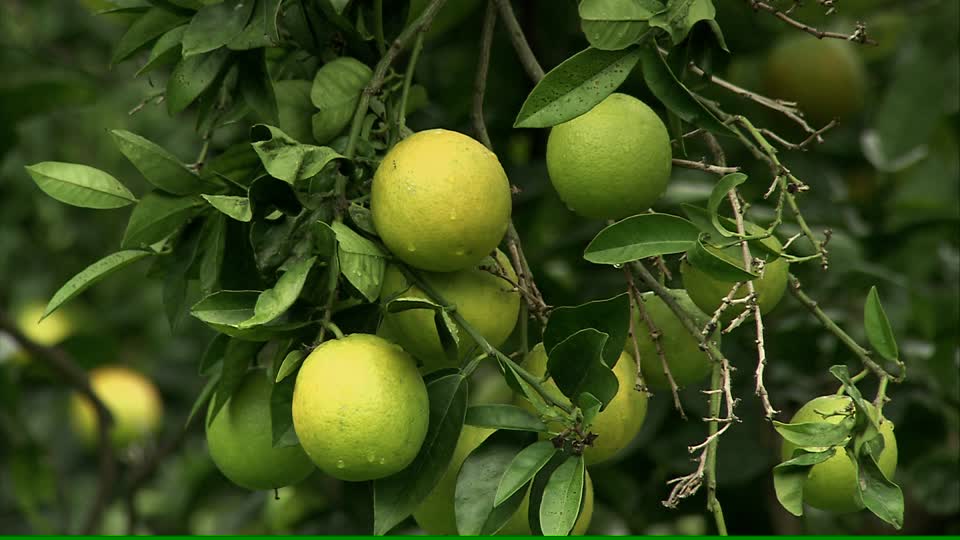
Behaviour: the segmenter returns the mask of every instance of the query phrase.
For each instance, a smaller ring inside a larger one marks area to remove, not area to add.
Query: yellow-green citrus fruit
[[[599,463],[611,458],[628,445],[639,432],[643,424],[647,410],[647,393],[635,391],[637,367],[633,356],[624,351],[620,356],[613,370],[619,385],[617,394],[597,416],[589,430],[599,435],[592,445],[584,451],[584,458],[588,465]],[[542,343],[534,347],[524,361],[523,366],[530,373],[541,378],[546,372],[548,358]],[[551,378],[543,384],[557,395],[562,395]],[[529,402],[521,398],[517,398],[518,403],[532,412],[536,411]]]
[[[698,339],[691,335],[672,311],[661,298],[652,293],[647,293],[642,296],[644,301],[643,308],[653,324],[660,333],[659,340],[671,374],[676,384],[681,387],[697,383],[709,375],[712,368],[710,360],[704,352],[700,350]],[[645,381],[650,388],[663,390],[670,389],[669,381],[648,326],[637,308],[633,314],[637,343],[640,352],[642,373]],[[697,326],[702,329],[709,321],[709,317],[700,310],[683,290],[671,290],[672,295],[681,306],[693,315]],[[625,348],[632,352],[633,343],[629,339]],[[718,332],[712,339],[720,340]]]
[[[843,448],[838,447],[835,455],[822,463],[815,465],[811,468],[803,489],[803,501],[816,508],[839,513],[853,512],[864,508],[856,499],[856,472],[853,463]],[[822,422],[836,424],[842,421],[844,416],[830,414],[853,409],[853,402],[848,396],[829,395],[815,398],[807,403],[795,414],[789,423]],[[884,448],[877,461],[882,472],[887,478],[892,480],[897,466],[898,452],[893,423],[889,419],[881,418],[880,430],[884,443]],[[796,446],[784,440],[781,457],[785,460],[791,459]],[[811,451],[823,451],[827,448],[807,448]],[[821,414],[830,415],[824,418]]]
[[[669,136],[665,126],[657,114],[640,100],[624,94],[614,93],[583,115],[553,127],[548,138],[546,156],[549,178],[560,197],[571,210],[585,217],[611,219],[616,219],[643,212],[651,206],[665,190],[670,176],[672,155]]]
[[[312,513],[322,510],[327,504],[326,497],[320,493],[307,487],[311,480],[307,480],[296,485],[280,488],[274,493],[268,493],[263,515],[264,523],[269,531],[276,533],[290,533],[295,527]]]
[[[134,443],[141,442],[153,434],[160,428],[163,414],[163,406],[158,390],[151,381],[139,373],[123,366],[103,366],[90,371],[89,378],[90,386],[97,397],[101,400],[112,415],[113,421],[111,440],[115,447],[124,448]],[[75,432],[88,446],[95,444],[98,436],[97,417],[94,406],[86,397],[75,393],[71,400],[71,420]]]
[[[206,437],[211,457],[219,470],[233,483],[251,490],[275,489],[302,481],[314,471],[315,467],[300,446],[274,447],[273,442],[271,412],[271,395],[273,386],[264,371],[258,370],[247,374],[241,384],[212,420],[213,402],[208,410]]]
[[[719,280],[684,261],[681,265],[682,282],[691,299],[705,312],[712,316],[735,283]],[[767,257],[761,277],[753,281],[761,314],[767,314],[777,306],[785,293],[788,280],[789,264],[783,257],[772,259],[772,255]],[[746,304],[734,304],[727,307],[721,315],[721,321],[728,322],[732,320],[746,309]],[[762,243],[778,253],[782,244],[773,236],[763,239]],[[745,298],[749,293],[747,284],[742,284],[735,295],[734,299]],[[757,226],[748,223],[747,231],[758,230]],[[753,250],[752,256],[764,258],[763,254]]]
[[[56,345],[71,335],[73,331],[73,323],[67,312],[61,310],[55,311],[43,320],[41,318],[45,311],[45,305],[38,302],[32,302],[23,306],[18,312],[15,317],[18,328],[27,338],[36,343],[45,346]]]
[[[457,535],[457,529],[454,503],[457,477],[463,463],[474,450],[496,430],[464,425],[459,438],[450,464],[438,483],[413,514],[414,519],[423,530],[432,535]],[[514,514],[497,534],[502,535],[532,535],[528,520],[529,502],[529,492]],[[572,535],[584,535],[592,518],[594,493],[591,478],[586,474],[586,487],[580,515],[575,524]]]
[[[507,257],[499,249],[496,253],[496,264],[491,257],[482,261],[480,266],[455,272],[423,274],[424,279],[446,301],[456,306],[457,312],[488,341],[495,347],[502,345],[512,333],[518,317],[521,299],[519,293],[512,289],[517,277]],[[385,333],[408,352],[423,362],[425,373],[444,367],[456,367],[457,363],[449,361],[444,353],[436,328],[433,309],[415,309],[394,313],[385,313],[382,324],[386,326]],[[403,273],[394,266],[389,266],[384,276],[380,299],[385,303],[395,297],[428,299],[427,295],[417,287],[411,287]],[[463,355],[474,349],[475,341],[461,328],[459,334],[459,349]],[[511,278],[509,282],[484,268],[501,269]]]
[[[833,39],[821,39],[802,33],[794,33],[777,44],[769,54],[764,72],[767,92],[773,97],[796,102],[801,110],[817,123],[825,123],[835,118],[844,119],[862,110],[866,84],[866,73],[861,59],[854,49],[855,45],[845,41]]]
[[[376,336],[367,334],[353,334],[344,338],[324,342],[311,353],[304,362],[296,379],[292,410],[295,430],[305,451],[319,468],[330,475],[341,480],[360,481],[381,478],[399,472],[414,460],[425,438],[429,416],[428,393],[413,358],[396,345]]]
[[[371,195],[371,212],[378,234],[395,256],[410,265],[424,270],[446,272],[470,268],[494,250],[506,231],[511,216],[511,191],[506,175],[496,156],[479,142],[460,133],[439,129],[433,129],[414,134],[394,146],[383,159],[374,176]]]

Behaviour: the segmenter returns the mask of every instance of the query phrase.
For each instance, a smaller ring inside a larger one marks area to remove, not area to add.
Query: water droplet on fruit
[[[461,256],[465,255],[465,249],[461,248],[461,249],[456,250],[455,253],[456,256]]]
[[[385,464],[385,458],[381,457],[379,460],[379,464],[381,465]]]
[[[407,251],[411,253],[416,252],[416,247],[412,244],[411,244],[407,246]]]
[[[336,467],[339,469],[344,469],[345,467],[345,462],[342,460],[338,460],[336,464]]]
[[[449,218],[451,221],[455,221],[457,220],[457,216],[456,212],[451,212]]]
[[[376,460],[376,456],[373,454],[369,454],[367,457],[368,462],[370,463],[374,463]]]

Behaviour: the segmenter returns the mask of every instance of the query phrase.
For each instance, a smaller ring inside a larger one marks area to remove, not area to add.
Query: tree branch
[[[484,121],[483,106],[486,84],[489,68],[490,55],[494,31],[496,24],[497,16],[496,7],[492,0],[488,0],[485,13],[481,35],[480,50],[474,87],[471,116],[474,132],[478,139],[488,148],[492,149],[492,144]]]
[[[746,0],[755,11],[764,11],[771,14],[785,23],[799,30],[803,31],[820,39],[827,38],[837,39],[875,46],[878,44],[875,40],[868,38],[866,34],[866,27],[861,23],[857,23],[855,30],[851,34],[823,31],[792,18],[788,14],[777,8],[765,2],[757,0]]]
[[[524,69],[534,83],[539,82],[545,75],[544,71],[534,55],[514,13],[510,0],[493,0],[497,5],[502,19],[508,30],[510,38],[519,59]]]

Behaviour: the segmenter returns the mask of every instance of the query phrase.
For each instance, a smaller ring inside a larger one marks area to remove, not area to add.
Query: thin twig
[[[671,390],[674,406],[679,413],[682,419],[686,420],[687,418],[679,396],[679,388],[671,372],[662,343],[663,333],[656,325],[645,308],[643,299],[633,280],[632,275],[628,269],[628,288],[631,294],[632,303],[643,320],[650,337],[653,343],[663,371],[667,379]],[[634,320],[631,314],[631,325]]]
[[[488,0],[481,33],[480,49],[475,80],[471,115],[474,132],[479,140],[488,148],[493,148],[485,123],[483,111],[483,105],[487,78],[489,69],[490,55],[497,16],[496,7],[492,0]]]
[[[517,55],[524,69],[535,84],[538,82],[546,75],[531,49],[516,17],[513,10],[510,0],[493,0],[497,5],[501,16],[507,29]]]
[[[740,167],[730,167],[708,164],[703,160],[699,161],[695,161],[673,158],[671,163],[675,166],[691,169],[701,170],[712,174],[723,175],[739,172],[740,171]]]
[[[746,0],[755,10],[768,12],[785,23],[797,29],[812,35],[819,39],[830,38],[876,46],[878,43],[874,40],[867,37],[865,27],[862,23],[858,23],[852,33],[848,34],[833,32],[823,31],[792,18],[788,14],[774,6],[758,0]]]
[[[637,368],[635,384],[635,390],[649,395],[649,390],[643,376],[642,367],[642,357],[639,346],[638,337],[638,330],[635,324],[634,310],[638,309],[636,305],[637,301],[636,296],[634,292],[636,288],[630,270],[625,267],[624,271],[628,286],[628,292],[630,301],[629,332],[631,340]],[[679,405],[679,399],[676,403],[682,414],[682,409]]]

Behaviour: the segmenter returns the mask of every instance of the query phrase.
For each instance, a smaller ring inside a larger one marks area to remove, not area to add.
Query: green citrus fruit
[[[827,460],[811,468],[803,489],[803,501],[816,508],[841,513],[853,512],[862,509],[863,505],[856,499],[856,472],[852,461],[843,448],[837,448],[836,454]],[[815,398],[807,403],[795,414],[789,423],[822,422],[836,424],[843,420],[844,415],[830,415],[842,411],[853,411],[853,401],[847,396],[830,395]],[[884,448],[877,461],[882,472],[888,479],[892,479],[896,469],[898,453],[893,423],[882,417],[880,427],[880,432],[884,441]],[[791,459],[796,446],[785,441],[782,448],[782,458],[786,460]],[[827,448],[807,448],[812,451],[823,451]]]
[[[773,97],[796,102],[801,110],[817,123],[825,123],[835,118],[845,119],[861,110],[864,104],[866,75],[862,61],[851,43],[834,39],[821,39],[799,32],[790,35],[775,46],[768,56],[764,72],[766,90]]]
[[[319,468],[328,474],[342,480],[359,481],[385,477],[404,469],[416,456],[425,438],[429,416],[428,394],[413,358],[397,346],[377,336],[366,334],[353,334],[344,338],[325,342],[315,349],[303,363],[296,380],[292,411],[295,430],[305,451]]]
[[[441,129],[433,129],[414,134],[394,146],[383,159],[374,176],[371,195],[371,212],[378,234],[394,255],[411,266],[430,271],[446,272],[470,268],[493,251],[507,230],[511,212],[511,194],[509,182],[496,156],[481,144],[466,135]]]
[[[300,446],[274,447],[273,440],[271,414],[271,396],[273,385],[263,370],[247,373],[241,384],[212,420],[213,403],[209,406],[206,435],[210,455],[219,470],[235,484],[253,490],[275,489],[302,481],[316,469]]]
[[[608,460],[628,445],[641,429],[647,410],[647,394],[635,390],[637,366],[631,354],[624,351],[620,356],[613,371],[617,378],[619,386],[617,393],[604,410],[597,415],[590,430],[598,435],[592,446],[587,448],[584,453],[585,462],[590,465]],[[542,343],[535,346],[524,361],[523,366],[527,371],[541,378],[546,372],[548,358]],[[558,395],[562,395],[551,378],[543,384]],[[533,406],[526,400],[518,397],[516,402],[535,413]]]
[[[312,513],[322,511],[327,505],[327,500],[325,496],[307,485],[312,481],[307,480],[296,485],[279,488],[275,493],[268,493],[263,515],[264,523],[271,532],[288,534]]]
[[[705,312],[711,316],[719,307],[735,283],[717,279],[684,261],[680,264],[683,284],[691,299]],[[753,281],[761,314],[767,314],[777,306],[785,293],[788,280],[789,264],[786,260],[780,257],[772,259],[772,255],[765,256],[754,248],[751,255],[767,259],[761,277]],[[729,322],[742,313],[746,306],[745,304],[734,304],[726,307],[721,316],[722,322]],[[779,252],[782,246],[778,240],[771,236],[760,241],[773,251]],[[733,298],[744,298],[749,294],[747,284],[742,284]],[[751,223],[745,223],[745,230],[751,234],[761,228]]]
[[[111,432],[111,440],[115,447],[122,449],[134,443],[141,442],[153,434],[160,428],[163,414],[163,407],[160,395],[153,383],[141,374],[123,366],[106,366],[94,369],[89,374],[89,382],[94,393],[105,405],[113,417],[113,426]],[[73,429],[85,444],[93,446],[98,439],[97,417],[94,405],[85,397],[76,393],[71,398],[71,417]]]
[[[496,430],[464,425],[448,468],[435,487],[412,515],[419,526],[431,535],[457,535],[457,530],[454,504],[457,478],[462,464],[475,449]],[[497,534],[502,535],[532,535],[528,520],[529,492],[517,510]],[[593,510],[593,485],[588,473],[586,479],[587,484],[581,513],[576,522],[572,534],[583,535],[589,526]]]
[[[624,94],[614,93],[583,115],[553,127],[548,138],[546,156],[549,178],[560,197],[571,210],[583,216],[593,218],[616,219],[646,211],[665,191],[670,176],[672,155],[669,136],[665,126],[657,114],[640,100]]]
[[[510,278],[510,282],[480,267],[445,273],[427,273],[423,275],[428,284],[446,301],[453,304],[466,321],[496,348],[504,343],[513,331],[518,317],[521,298],[511,283],[516,282],[517,277],[507,257],[497,249],[496,263]],[[385,333],[408,352],[423,362],[425,372],[445,367],[455,367],[459,363],[449,361],[445,355],[436,328],[433,309],[415,309],[394,313],[385,313],[382,324],[386,326]],[[428,299],[427,295],[417,287],[411,287],[403,273],[394,266],[389,266],[385,274],[380,298],[385,302],[395,297]],[[462,328],[459,332],[459,348],[462,356],[475,349],[473,340]],[[495,261],[491,258],[481,261],[481,266],[494,267]]]
[[[659,340],[671,374],[677,385],[681,387],[698,383],[710,374],[712,367],[711,362],[705,353],[699,349],[699,340],[691,335],[672,311],[661,298],[652,293],[645,293],[642,297],[644,301],[643,308],[653,324],[660,333]],[[640,352],[642,373],[647,384],[654,389],[670,389],[669,381],[666,376],[661,359],[646,322],[637,309],[633,311],[634,327],[637,333],[637,345]],[[709,322],[709,317],[700,310],[683,290],[670,290],[673,296],[679,304],[693,315],[698,328],[702,328]],[[632,352],[633,342],[628,339],[626,349]],[[712,339],[719,340],[719,332]]]

